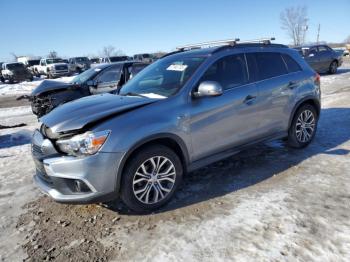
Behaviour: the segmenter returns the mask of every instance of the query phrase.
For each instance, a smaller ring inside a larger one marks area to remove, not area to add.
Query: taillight
[[[320,86],[320,75],[317,73],[316,72],[314,79],[314,83],[319,86]]]

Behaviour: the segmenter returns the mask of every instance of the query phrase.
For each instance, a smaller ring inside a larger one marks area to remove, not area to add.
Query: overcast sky
[[[50,50],[55,50],[59,55],[64,57],[94,54],[98,55],[104,46],[112,45],[130,55],[143,52],[170,51],[178,45],[205,41],[239,37],[243,39],[259,38],[265,36],[276,36],[276,42],[287,44],[291,42],[287,35],[280,27],[280,13],[285,7],[306,5],[308,9],[309,21],[309,30],[307,36],[307,41],[315,41],[318,23],[322,24],[321,29],[320,39],[331,42],[342,42],[350,33],[350,0],[325,1],[317,0],[299,0],[261,1],[255,0],[249,1],[217,0],[213,1],[185,0],[168,1],[162,0],[150,0],[146,1],[136,0],[127,1],[97,0],[61,0],[57,1],[39,0],[0,0],[1,35],[0,48],[0,61],[5,61],[11,58],[11,51],[17,55],[35,55],[46,56]]]

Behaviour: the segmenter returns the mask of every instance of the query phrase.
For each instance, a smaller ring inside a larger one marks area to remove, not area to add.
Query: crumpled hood
[[[49,80],[45,80],[40,84],[33,90],[31,94],[32,96],[36,96],[46,92],[51,91],[70,88],[76,84],[74,84],[61,82],[57,81]]]
[[[109,94],[106,94],[90,96],[70,102],[56,108],[48,114],[41,118],[40,121],[46,126],[56,133],[72,131],[81,129],[88,124],[93,123],[101,119],[109,117],[142,106],[152,103],[159,99],[154,99],[132,96],[121,96]]]

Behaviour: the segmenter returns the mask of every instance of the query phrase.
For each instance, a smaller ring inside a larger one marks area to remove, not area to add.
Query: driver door
[[[104,70],[95,78],[96,83],[96,87],[90,88],[90,92],[93,94],[109,93],[117,91],[119,89],[122,75],[122,70],[120,65],[116,65],[108,68]]]
[[[317,47],[313,47],[312,49],[311,47],[307,54],[306,60],[309,64],[315,71],[320,72],[320,59]]]
[[[191,114],[191,136],[193,151],[193,159],[194,161],[226,150],[238,145],[243,144],[257,136],[256,123],[257,98],[258,94],[256,84],[250,81],[245,58],[242,53],[237,55],[231,55],[220,59],[210,66],[199,82],[210,81],[218,82],[223,87],[223,94],[215,97],[203,97],[196,99],[192,99]]]

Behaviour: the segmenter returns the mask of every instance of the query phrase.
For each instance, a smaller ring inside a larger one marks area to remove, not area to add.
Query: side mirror
[[[198,91],[194,93],[194,97],[203,97],[218,96],[222,95],[223,91],[223,89],[221,85],[217,82],[213,81],[205,81],[201,83],[198,88]]]
[[[310,57],[314,57],[315,55],[316,54],[312,53],[308,55]]]

